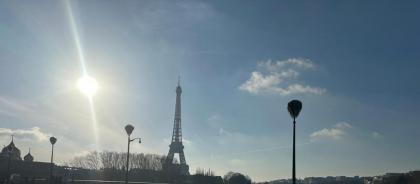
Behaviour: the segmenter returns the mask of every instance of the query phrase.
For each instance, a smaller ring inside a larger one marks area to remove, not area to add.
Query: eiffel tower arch
[[[169,146],[169,150],[164,166],[163,165],[165,171],[176,174],[185,175],[189,175],[189,167],[186,163],[185,155],[183,150],[184,148],[182,141],[181,117],[181,96],[182,90],[181,88],[179,78],[178,81],[178,85],[176,88],[176,98],[175,113],[173,130],[172,135],[171,143]],[[174,155],[177,153],[179,156],[179,164],[175,163],[174,162]]]

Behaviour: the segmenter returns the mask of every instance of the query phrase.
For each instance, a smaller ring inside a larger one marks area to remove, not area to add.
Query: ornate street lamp
[[[54,146],[55,142],[56,144],[57,138],[53,137],[50,137],[50,142],[52,146],[51,153],[50,174],[50,184],[54,183],[52,182],[53,178],[53,169],[54,165],[53,162]]]
[[[128,184],[129,168],[129,163],[130,147],[130,143],[135,140],[138,140],[140,144],[141,142],[141,138],[137,138],[131,139],[130,136],[134,129],[134,126],[133,126],[129,124],[125,126],[125,129],[128,136],[128,147],[127,151],[126,166],[126,173],[125,184]]]
[[[292,172],[292,176],[293,184],[296,184],[296,173],[295,156],[295,126],[296,122],[295,120],[298,116],[302,108],[302,103],[298,100],[293,100],[288,103],[288,108],[287,106],[290,115],[293,119],[293,161]]]

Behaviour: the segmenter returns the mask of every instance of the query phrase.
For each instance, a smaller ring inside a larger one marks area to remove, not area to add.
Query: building
[[[12,139],[9,145],[3,147],[2,151],[0,153],[0,157],[6,157],[8,158],[10,156],[12,160],[22,160],[21,155],[21,153],[19,149],[15,146],[13,137],[12,135]]]
[[[34,161],[34,157],[29,150],[22,160],[20,149],[16,145],[12,135],[12,141],[6,146],[4,146],[0,153],[0,182],[12,174],[18,174],[24,178],[49,178],[50,174],[51,163],[45,162],[38,162]],[[59,167],[54,165],[54,176],[67,177],[71,174],[66,167]]]
[[[27,162],[33,162],[34,161],[34,157],[31,155],[30,150],[29,148],[28,154],[24,156],[24,161]]]

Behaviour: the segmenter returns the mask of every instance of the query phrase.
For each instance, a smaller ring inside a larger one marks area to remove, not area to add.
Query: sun
[[[97,81],[93,78],[87,75],[84,75],[77,80],[77,84],[76,85],[79,90],[85,95],[90,98],[92,98],[96,93],[98,89],[98,85]]]

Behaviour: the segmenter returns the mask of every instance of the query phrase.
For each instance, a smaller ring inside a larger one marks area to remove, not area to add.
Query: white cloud
[[[258,67],[262,67],[267,69],[271,71],[274,71],[283,70],[284,68],[291,67],[306,69],[311,69],[315,68],[315,66],[311,60],[302,58],[290,58],[286,60],[273,62],[270,60],[266,62],[262,62],[258,63]]]
[[[190,139],[182,138],[182,142],[186,145],[191,146],[192,142]]]
[[[304,93],[309,94],[313,94],[320,95],[326,92],[326,89],[317,87],[313,87],[308,85],[304,85],[296,82],[296,78],[300,75],[300,71],[307,69],[312,69],[316,67],[313,62],[307,59],[295,58],[291,58],[286,60],[273,62],[271,60],[264,62],[260,62],[257,66],[257,70],[252,72],[250,78],[246,82],[239,86],[239,89],[253,94],[266,93],[273,93],[278,94],[284,96],[292,94]]]
[[[273,86],[277,86],[281,81],[280,77],[275,75],[271,75],[265,76],[261,73],[257,71],[255,71],[251,73],[251,78],[239,87],[240,91],[241,90],[247,91],[251,93],[256,94],[262,91],[265,91],[276,87]]]
[[[352,128],[352,127],[349,123],[345,122],[339,122],[341,123],[336,123],[338,124],[334,125],[335,128],[344,129],[348,128]]]
[[[346,130],[351,128],[352,127],[349,123],[343,122],[341,122],[337,124],[330,128],[325,128],[318,131],[314,132],[310,135],[311,141],[312,142],[318,141],[321,140],[338,140],[343,138],[347,134]]]
[[[39,127],[33,127],[33,128],[25,130],[26,129],[15,129],[15,130],[4,128],[0,128],[0,137],[9,137],[13,134],[16,138],[33,140],[38,141],[43,141],[48,140],[49,135],[48,134],[41,131]]]
[[[324,93],[325,93],[326,90],[321,88],[316,88],[309,86],[308,85],[304,86],[300,84],[292,84],[284,88],[274,88],[273,90],[278,93],[283,95],[287,95],[301,93],[308,93],[320,95]]]

